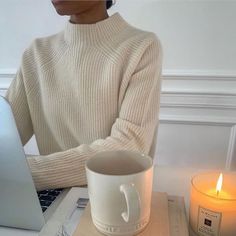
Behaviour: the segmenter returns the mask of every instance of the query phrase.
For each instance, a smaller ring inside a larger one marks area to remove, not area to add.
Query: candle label
[[[215,212],[205,208],[199,206],[198,213],[198,233],[203,236],[218,236],[219,234],[222,215],[220,212]]]

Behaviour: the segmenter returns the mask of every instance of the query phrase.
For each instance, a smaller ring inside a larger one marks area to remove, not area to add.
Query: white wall
[[[155,32],[160,38],[163,44],[165,53],[164,66],[164,70],[179,70],[183,71],[190,70],[210,71],[212,72],[221,71],[224,73],[235,73],[236,69],[236,28],[234,24],[236,20],[236,2],[232,1],[206,1],[174,0],[170,1],[166,0],[117,0],[117,4],[112,8],[111,13],[118,11],[132,24],[138,27]],[[49,0],[10,0],[1,2],[0,15],[0,28],[1,32],[0,43],[0,69],[14,69],[18,67],[21,55],[23,51],[35,37],[40,37],[54,33],[62,29],[67,18],[58,16],[55,11]]]
[[[174,0],[170,1],[166,0],[117,0],[117,4],[109,13],[119,11],[123,17],[132,24],[138,27],[155,32],[161,40],[164,48],[164,70],[161,100],[160,123],[157,145],[156,160],[159,165],[188,166],[198,168],[226,168],[236,169],[236,43],[236,29],[235,25],[236,19],[236,2],[230,1],[206,1]],[[19,65],[21,54],[33,38],[52,34],[62,29],[67,18],[57,16],[49,0],[10,0],[2,2],[0,10],[0,90],[5,90]]]
[[[161,39],[163,43],[165,53],[164,70],[208,70],[222,70],[227,73],[236,70],[236,49],[235,45],[236,35],[236,28],[234,23],[236,19],[235,13],[236,7],[236,2],[230,1],[206,1],[174,0],[170,1],[166,0],[129,0],[118,0],[118,10],[123,13],[127,20],[140,27],[155,32]]]

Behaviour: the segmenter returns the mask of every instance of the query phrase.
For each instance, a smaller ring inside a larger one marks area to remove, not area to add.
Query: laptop
[[[24,151],[16,125],[10,105],[4,97],[0,96],[0,225],[3,226],[40,231],[44,225],[54,212],[67,193],[68,189],[45,190],[40,192],[37,192],[29,169]]]

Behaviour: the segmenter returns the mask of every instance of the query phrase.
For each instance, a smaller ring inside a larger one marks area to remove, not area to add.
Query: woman
[[[37,189],[61,188],[86,184],[85,167],[85,160],[100,151],[124,149],[140,151],[148,154],[150,149],[158,119],[160,88],[161,60],[162,62],[161,48],[158,38],[152,33],[143,31],[131,26],[117,13],[109,17],[106,10],[112,5],[111,1],[91,1],[79,0],[75,1],[51,0],[55,8],[60,15],[69,15],[70,19],[67,23],[64,31],[46,38],[36,39],[24,53],[21,66],[7,93],[7,98],[11,105],[23,145],[35,134],[39,150],[40,156],[28,157],[28,162]]]

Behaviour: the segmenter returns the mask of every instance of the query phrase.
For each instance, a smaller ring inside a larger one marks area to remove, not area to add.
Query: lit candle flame
[[[218,196],[221,190],[223,181],[223,174],[221,173],[218,179],[216,188],[217,192],[217,196]]]

